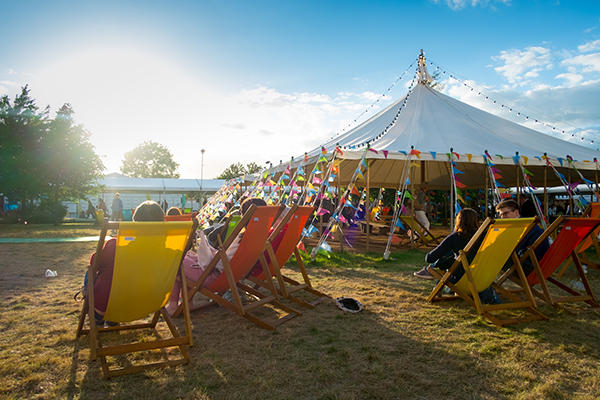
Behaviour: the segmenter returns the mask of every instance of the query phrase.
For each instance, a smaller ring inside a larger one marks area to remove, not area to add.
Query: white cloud
[[[600,52],[596,53],[582,54],[566,59],[561,62],[565,65],[570,65],[578,67],[582,67],[582,72],[600,72]]]
[[[582,81],[583,77],[582,75],[575,73],[570,72],[566,73],[557,74],[555,78],[560,79],[565,79],[568,86],[573,86]]]
[[[500,52],[500,55],[492,57],[492,60],[501,62],[504,64],[493,69],[505,76],[508,81],[513,84],[523,79],[523,77],[537,77],[541,70],[553,69],[553,65],[551,61],[551,54],[549,49],[541,46],[530,46],[522,50],[516,49],[504,50]]]
[[[599,50],[600,50],[600,40],[593,40],[595,41],[588,42],[582,45],[578,45],[578,50],[583,53],[588,52]]]
[[[445,3],[450,9],[455,10],[460,10],[470,6],[473,7],[479,6],[484,7],[489,7],[495,10],[495,4],[501,3],[501,4],[509,6],[512,2],[509,0],[441,0],[434,0],[435,5],[441,2]]]

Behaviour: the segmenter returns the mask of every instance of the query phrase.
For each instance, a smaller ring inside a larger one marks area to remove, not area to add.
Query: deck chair
[[[597,258],[600,260],[600,245],[598,240],[598,236],[600,233],[600,227],[598,227],[588,236],[581,242],[577,249],[577,253],[580,257],[582,263],[600,270],[600,264],[589,259],[585,253],[593,245]],[[586,208],[582,216],[589,218],[600,218],[600,203],[596,202],[591,202]],[[564,273],[563,269],[560,274]]]
[[[600,307],[593,294],[576,250],[580,243],[591,235],[600,224],[600,218],[570,218],[559,216],[520,258],[521,264],[529,259],[534,268],[527,277],[527,282],[534,295],[544,300],[547,304],[555,306],[559,303],[582,301],[594,307]],[[558,277],[552,276],[562,264],[569,264],[574,263],[585,290],[585,295],[579,292],[560,281]],[[545,239],[561,230],[558,234],[548,250],[539,261],[534,251]],[[548,281],[570,295],[568,296],[554,296],[549,292]],[[500,284],[507,276],[515,281],[510,269],[500,279]],[[539,284],[541,288],[541,292],[533,287]]]
[[[89,290],[81,312],[77,333],[77,337],[87,333],[90,341],[90,358],[94,360],[99,357],[104,378],[137,372],[149,368],[163,366],[171,366],[189,362],[189,357],[186,347],[192,345],[191,327],[187,297],[183,304],[185,319],[185,334],[181,335],[164,308],[167,303],[177,274],[183,275],[180,265],[185,252],[192,246],[192,235],[197,224],[190,222],[106,222],[102,228],[93,264],[88,269],[88,288],[94,288],[94,272],[98,267],[106,235],[108,229],[117,229],[115,259],[111,289],[104,318],[122,325],[105,328],[97,325],[94,316],[94,289]],[[178,348],[181,358],[170,359],[163,353],[167,359],[163,361],[111,369],[106,356],[114,356],[171,347]],[[149,328],[159,338],[154,340],[115,345],[103,345],[99,333],[122,331]],[[172,335],[168,338],[162,338],[156,328],[161,316]],[[86,316],[89,321],[89,329],[84,329]],[[139,321],[153,314],[149,322]]]
[[[413,241],[418,247],[423,246],[435,246],[439,244],[439,239],[434,235],[413,216],[411,215],[400,215],[399,217],[402,223],[406,224],[411,231],[417,236]]]
[[[455,261],[445,274],[441,274],[434,268],[430,268],[430,272],[440,280],[426,300],[432,302],[438,300],[461,298],[476,308],[478,314],[485,317],[498,326],[515,323],[548,318],[539,312],[523,271],[519,258],[515,251],[519,243],[536,224],[537,218],[504,219],[496,220],[487,218],[464,249],[460,251]],[[494,285],[495,290],[512,301],[499,304],[482,304],[478,294],[493,284],[509,257],[513,260],[515,270],[526,293],[526,299],[522,300],[514,294],[498,285]],[[520,319],[514,318],[504,319],[492,313],[517,308],[530,312],[530,317]],[[456,284],[450,283],[450,277],[460,264],[464,268],[464,274]],[[457,294],[453,296],[441,295],[443,287],[447,286]],[[480,241],[481,243],[471,262],[467,256],[476,246]]]
[[[266,250],[268,257],[268,276],[262,271],[260,275],[248,278],[253,282],[262,287],[268,287],[268,282],[275,276],[279,291],[282,296],[308,308],[313,308],[331,297],[313,288],[303,262],[298,248],[302,236],[303,228],[315,209],[311,206],[299,206],[295,205],[290,208],[285,216],[273,230],[267,241]],[[290,258],[294,254],[304,282],[301,283],[282,274],[281,269]],[[309,303],[293,295],[300,291],[304,291],[318,297]],[[281,233],[284,228],[285,232]]]
[[[259,259],[266,275],[268,275],[268,269],[264,254],[269,231],[276,217],[281,210],[279,206],[265,206],[257,207],[253,204],[246,212],[225,241],[221,243],[217,253],[207,266],[203,273],[196,282],[187,281],[191,289],[188,294],[190,300],[197,291],[211,299],[216,303],[245,318],[263,328],[273,330],[281,324],[301,314],[300,312],[283,304],[279,300],[279,296],[272,280],[268,283],[269,291],[268,295],[241,282],[248,274]],[[267,304],[288,314],[272,322],[266,321],[255,314],[253,310]],[[223,265],[223,273],[208,287],[203,287],[203,283],[220,260]],[[244,227],[246,229],[238,248],[230,261],[226,255],[226,251]],[[241,299],[239,289],[250,295],[256,296],[258,300],[243,304]],[[232,296],[232,301],[225,299],[222,295],[230,289]],[[173,315],[178,316],[182,311],[182,305],[180,305]]]
[[[191,221],[197,216],[198,212],[193,212],[195,213],[190,213],[178,215],[165,215],[164,220],[167,221]]]

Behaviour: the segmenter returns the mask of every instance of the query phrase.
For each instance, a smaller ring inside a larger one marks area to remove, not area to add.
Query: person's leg
[[[430,223],[428,219],[427,218],[425,211],[415,211],[415,218],[427,229],[431,228],[430,227]]]

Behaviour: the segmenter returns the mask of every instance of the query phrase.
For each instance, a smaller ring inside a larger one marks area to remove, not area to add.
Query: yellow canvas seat
[[[414,217],[411,215],[402,215],[398,217],[412,232],[412,239],[417,246],[437,246],[439,243],[439,239],[434,235]]]
[[[495,324],[501,326],[507,324],[546,318],[543,314],[538,311],[518,256],[515,251],[519,243],[536,224],[537,218],[505,219],[495,220],[487,218],[464,249],[460,251],[459,255],[446,273],[442,274],[433,268],[429,270],[441,280],[426,299],[431,302],[438,300],[461,298],[476,308],[478,314],[487,318]],[[513,262],[523,288],[525,288],[526,299],[522,300],[514,294],[498,285],[494,284],[503,267],[510,258]],[[503,304],[482,304],[478,294],[492,285],[503,297]],[[516,318],[502,319],[491,312],[522,308],[530,313],[529,318]],[[454,285],[450,280],[451,275],[456,271],[460,264],[464,268],[464,275]],[[453,296],[441,295],[444,285],[448,287],[457,294]],[[474,250],[479,242],[481,243],[472,260],[468,259],[467,254]]]
[[[181,273],[180,264],[185,253],[192,245],[192,233],[197,225],[195,221],[177,222],[107,222],[102,229],[94,260],[88,271],[88,292],[81,314],[76,336],[89,334],[91,359],[100,358],[104,378],[140,371],[150,367],[173,365],[189,362],[189,357],[185,346],[192,346],[191,329],[187,296],[184,296],[185,336],[180,334],[164,308],[167,303],[177,275]],[[108,321],[117,322],[121,325],[106,328],[97,326],[94,317],[94,271],[97,270],[108,228],[117,230],[115,255],[112,282],[104,319]],[[167,360],[157,362],[119,368],[111,368],[106,357],[171,347],[178,348],[181,358],[171,359],[163,353]],[[136,329],[150,328],[158,339],[154,340],[113,345],[103,345],[99,333]],[[170,338],[161,338],[156,328],[161,316],[163,318],[171,334]],[[84,329],[86,315],[89,321],[89,329]],[[139,322],[145,319],[152,314],[151,321]]]

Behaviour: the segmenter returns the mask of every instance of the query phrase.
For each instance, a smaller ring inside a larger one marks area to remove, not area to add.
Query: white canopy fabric
[[[567,155],[575,160],[574,164],[589,179],[595,179],[597,163],[593,160],[600,157],[600,152],[534,130],[476,108],[443,94],[423,83],[418,83],[407,95],[353,129],[325,143],[324,147],[331,153],[337,144],[345,153],[337,158],[343,159],[340,177],[340,184],[347,184],[357,166],[347,160],[359,160],[368,144],[379,153],[369,151],[366,158],[377,160],[370,169],[371,186],[394,187],[398,185],[401,171],[412,147],[421,153],[412,159],[420,162],[421,172],[413,172],[413,183],[427,182],[431,188],[447,188],[450,177],[447,154],[452,150],[459,155],[457,167],[465,172],[460,178],[470,187],[484,187],[486,170],[483,155],[486,149],[505,178],[502,182],[508,185],[516,185],[521,174],[513,160],[517,151],[526,168],[535,174],[531,181],[537,185],[549,184],[560,185],[558,179],[552,171],[545,171],[544,152],[551,159],[553,164],[564,173],[567,168],[560,168],[561,162],[567,167]],[[320,147],[307,153],[313,162],[320,154]],[[301,157],[292,165],[297,166],[301,161]],[[278,170],[286,167],[281,165]],[[574,180],[581,180],[574,176]]]

